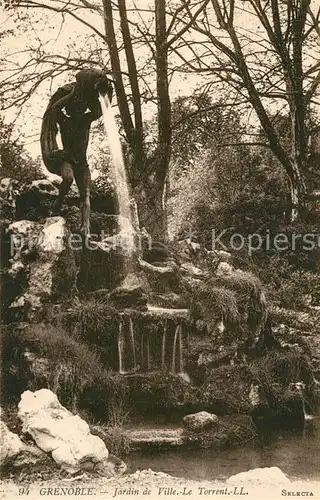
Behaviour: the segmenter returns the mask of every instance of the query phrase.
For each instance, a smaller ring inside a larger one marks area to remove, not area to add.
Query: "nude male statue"
[[[43,160],[49,172],[59,175],[63,178],[59,188],[59,194],[53,209],[53,213],[59,213],[64,198],[68,192],[75,178],[80,194],[80,201],[81,221],[80,232],[85,235],[89,235],[90,203],[90,188],[91,178],[86,156],[89,138],[90,127],[92,122],[101,117],[102,111],[98,98],[99,94],[108,95],[110,102],[112,97],[112,82],[100,70],[92,69],[83,69],[76,74],[76,82],[62,86],[53,94],[43,117],[40,140]],[[56,138],[59,128],[63,149],[59,149]]]

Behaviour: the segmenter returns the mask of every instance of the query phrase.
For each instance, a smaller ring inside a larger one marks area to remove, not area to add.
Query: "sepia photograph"
[[[67,498],[89,500],[211,500],[223,497],[274,500],[290,497],[310,497],[320,500],[320,0],[0,0],[0,185],[1,327],[0,500]]]

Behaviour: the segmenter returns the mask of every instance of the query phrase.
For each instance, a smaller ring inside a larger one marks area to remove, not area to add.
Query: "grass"
[[[269,401],[281,401],[285,393],[289,387],[290,383],[303,382],[306,388],[306,394],[309,400],[312,396],[314,385],[314,380],[312,367],[307,357],[295,352],[284,352],[272,351],[262,358],[255,360],[250,367],[254,381],[259,385],[267,397]]]
[[[16,330],[6,332],[5,338],[6,350],[8,354],[5,358],[7,364],[4,370],[6,392],[11,391],[12,381],[19,387],[18,396],[25,389],[37,390],[43,387],[47,387],[57,394],[61,402],[75,412],[81,408],[85,408],[98,418],[118,423],[125,420],[127,413],[120,417],[120,403],[126,396],[126,381],[122,378],[113,376],[101,361],[98,350],[70,336],[63,328],[48,324],[32,324]],[[25,363],[26,353],[29,358],[29,363]],[[11,379],[14,372],[15,379]],[[24,360],[24,364],[20,363]],[[118,417],[114,416],[118,413]]]
[[[102,337],[104,339],[113,335],[118,326],[120,320],[120,316],[116,309],[104,301],[100,301],[97,299],[91,298],[85,301],[74,301],[66,312],[62,313],[61,321],[63,325],[73,333],[83,339],[96,344],[100,342]]]
[[[110,453],[118,457],[122,457],[129,454],[131,450],[130,440],[122,426],[118,425],[107,425],[103,422],[99,422],[90,425],[90,430],[92,434],[96,435],[101,438],[104,442],[109,452]]]
[[[267,316],[266,300],[259,279],[250,273],[239,271],[235,271],[229,276],[218,277],[214,276],[195,291],[192,299],[191,312],[191,316],[195,319],[202,319],[211,331],[218,323],[222,319],[226,327],[239,334],[259,332],[265,323]]]

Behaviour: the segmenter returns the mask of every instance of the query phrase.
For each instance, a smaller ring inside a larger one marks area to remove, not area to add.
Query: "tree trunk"
[[[164,243],[168,242],[168,226],[165,195],[166,193],[166,184],[163,180],[162,175],[157,175],[158,171],[164,169],[159,169],[154,166],[154,159],[149,161],[149,168],[146,170],[149,171],[149,175],[140,176],[140,182],[135,184],[135,188],[133,190],[134,197],[137,204],[139,220],[141,229],[144,228],[148,231],[153,241],[160,241]],[[161,158],[156,158],[157,164],[161,162]],[[150,169],[150,161],[153,165]]]
[[[134,189],[134,196],[137,204],[140,229],[145,228],[151,237],[152,241],[160,241],[164,243],[168,241],[168,233],[167,216],[165,198],[165,188],[161,179],[156,180],[155,175],[150,183],[141,184]]]
[[[304,179],[300,169],[300,163],[298,159],[294,158],[292,161],[292,165],[291,174],[287,176],[289,177],[290,201],[290,206],[288,211],[289,219],[292,223],[296,220],[304,217],[305,213],[306,205],[305,207],[306,199],[306,188]]]

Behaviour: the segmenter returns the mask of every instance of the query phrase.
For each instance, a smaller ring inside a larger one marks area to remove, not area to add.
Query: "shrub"
[[[110,418],[112,422],[122,423],[127,416],[127,412],[120,415],[119,409],[126,394],[126,381],[122,378],[112,376],[101,362],[99,354],[95,349],[74,338],[70,337],[63,328],[48,324],[32,324],[12,331],[6,330],[4,337],[5,350],[5,361],[3,386],[7,394],[12,393],[12,381],[17,385],[16,399],[26,389],[36,390],[45,386],[57,394],[62,403],[70,407],[74,412],[81,408],[87,408],[93,415],[106,421]],[[118,418],[114,417],[118,411]]]
[[[221,319],[227,328],[226,335],[229,336],[230,330],[236,333],[238,337],[244,335],[252,334],[261,329],[266,321],[266,302],[259,279],[250,273],[239,271],[235,271],[229,276],[215,276],[211,278],[194,292],[191,308],[191,316],[195,319],[202,319],[208,327],[209,330],[214,331]]]
[[[131,450],[130,439],[125,431],[122,426],[117,426],[107,425],[101,422],[90,425],[91,433],[101,438],[104,442],[109,452],[110,453],[119,457],[123,456],[128,455]]]
[[[115,308],[103,302],[93,298],[85,301],[74,303],[72,310],[66,314],[66,318],[69,324],[73,324],[73,330],[78,336],[84,340],[94,344],[101,344],[101,341],[105,342],[105,340],[111,338],[117,330],[120,319],[120,315]]]
[[[314,384],[314,380],[312,367],[307,357],[295,352],[280,352],[274,351],[269,353],[264,357],[253,362],[250,367],[253,377],[263,389],[265,393],[274,399],[278,399],[289,386],[290,383],[302,382],[305,384],[307,391],[311,391]]]

